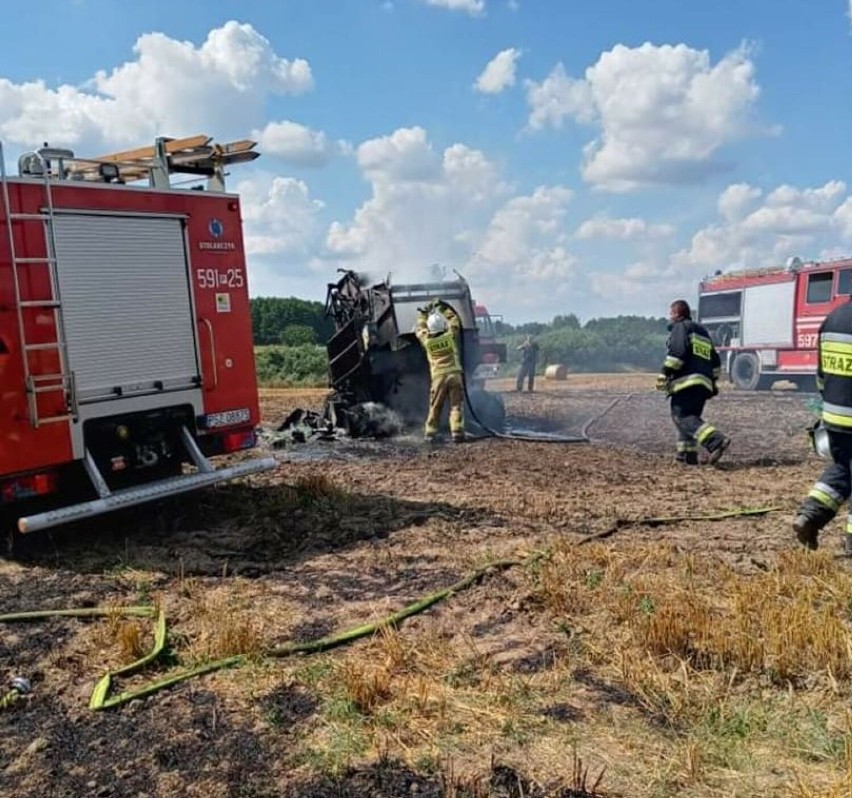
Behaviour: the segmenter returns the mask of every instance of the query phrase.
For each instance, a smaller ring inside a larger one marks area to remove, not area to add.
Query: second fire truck
[[[719,349],[727,373],[738,388],[748,390],[769,388],[776,380],[790,380],[808,390],[815,390],[818,330],[826,315],[838,305],[849,301],[852,290],[852,258],[824,261],[803,262],[798,258],[791,258],[784,267],[716,274],[703,280],[699,287],[698,319],[707,329]]]

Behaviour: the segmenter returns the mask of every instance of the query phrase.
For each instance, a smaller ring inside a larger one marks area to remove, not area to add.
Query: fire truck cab
[[[787,379],[806,389],[815,389],[818,330],[826,315],[838,305],[848,301],[852,292],[852,258],[820,262],[805,262],[792,257],[783,268],[723,273],[706,278],[699,285],[698,319],[708,330],[720,352],[726,372],[736,387],[746,390],[767,389],[777,380]]]
[[[17,176],[8,175],[0,143],[0,508],[23,533],[162,498],[274,467],[274,459],[250,459],[215,470],[208,457],[254,447],[259,413],[239,198],[224,191],[225,167],[258,157],[253,141],[213,144],[207,135],[182,139],[158,138],[153,146],[89,159],[76,157],[71,150],[45,148],[20,156]],[[172,186],[172,174],[192,175],[199,191]]]

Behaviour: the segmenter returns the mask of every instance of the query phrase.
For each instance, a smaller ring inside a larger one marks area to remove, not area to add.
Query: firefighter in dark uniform
[[[430,385],[429,408],[424,430],[426,442],[433,442],[438,434],[441,412],[445,402],[449,402],[449,425],[452,439],[456,444],[465,441],[463,369],[460,350],[461,320],[452,307],[441,300],[436,300],[426,307],[418,309],[416,335],[425,351],[430,371]]]
[[[852,301],[836,308],[826,317],[819,330],[818,347],[817,387],[822,396],[821,422],[828,434],[829,449],[832,462],[824,471],[800,506],[793,527],[800,543],[810,549],[818,549],[818,533],[835,515],[852,493],[852,477],[850,471],[852,460]],[[844,539],[844,553],[852,557],[852,512],[848,513]]]
[[[534,383],[539,346],[533,339],[531,335],[527,335],[525,340],[517,349],[522,353],[521,358],[521,362],[516,380],[516,392],[522,392],[525,378],[528,380],[528,391],[532,392],[534,388]]]
[[[731,439],[701,418],[707,400],[718,394],[717,381],[720,375],[720,358],[706,329],[692,320],[688,302],[678,299],[670,305],[669,324],[670,334],[667,343],[667,353],[656,387],[670,396],[672,418],[678,434],[676,460],[688,465],[697,465],[699,445],[707,450],[709,463],[716,463],[731,443]]]

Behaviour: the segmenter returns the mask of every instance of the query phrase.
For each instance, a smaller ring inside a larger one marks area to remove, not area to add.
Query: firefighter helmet
[[[433,310],[429,315],[426,323],[429,333],[434,335],[445,332],[447,328],[447,323],[445,317],[437,311]]]

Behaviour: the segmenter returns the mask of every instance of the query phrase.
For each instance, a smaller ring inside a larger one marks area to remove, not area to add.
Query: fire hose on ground
[[[107,672],[96,683],[89,702],[90,709],[97,711],[116,708],[192,679],[221,670],[240,667],[259,657],[285,658],[300,654],[315,654],[348,644],[388,628],[395,628],[405,620],[479,583],[490,573],[517,567],[527,567],[549,556],[549,551],[534,551],[527,558],[498,560],[477,569],[448,587],[434,592],[377,621],[361,625],[338,634],[304,642],[291,642],[265,649],[257,655],[239,654],[201,664],[149,683],[135,690],[110,695],[115,679],[137,673],[156,661],[167,647],[167,629],[165,612],[162,606],[137,606],[30,611],[0,615],[0,623],[15,623],[61,617],[68,618],[123,617],[156,618],[153,647],[148,654],[116,670]],[[697,520],[716,521],[737,517],[751,517],[781,511],[784,507],[772,507],[744,508],[707,514],[629,519],[619,519],[607,530],[579,539],[576,545],[580,546],[609,537],[625,527],[658,526]],[[17,677],[11,681],[11,688],[0,700],[0,710],[6,709],[31,692],[31,686],[25,678]]]
[[[494,430],[483,422],[477,415],[469,394],[466,376],[463,374],[463,387],[466,405],[471,416],[478,426],[485,431],[486,435],[473,437],[472,440],[482,440],[492,437],[502,439],[529,442],[560,443],[564,444],[575,443],[592,443],[588,433],[592,426],[600,421],[619,403],[624,399],[631,399],[633,394],[615,398],[600,412],[586,421],[579,436],[567,436],[544,433],[539,435],[504,433]]]
[[[481,420],[477,414],[470,397],[466,372],[462,371],[462,381],[465,403],[472,419],[486,434],[481,436],[474,436],[470,440],[483,440],[491,437],[500,439],[529,442],[559,443],[563,444],[580,443],[590,443],[590,439],[586,435],[584,430],[581,436],[567,436],[546,434],[536,435],[527,434],[521,435],[500,432],[490,427]],[[465,364],[464,343],[464,336],[460,337],[460,361]],[[601,416],[610,410],[609,406]]]
[[[31,684],[25,677],[15,676],[9,681],[9,690],[0,697],[0,710],[8,709],[14,703],[31,692]]]

